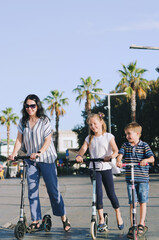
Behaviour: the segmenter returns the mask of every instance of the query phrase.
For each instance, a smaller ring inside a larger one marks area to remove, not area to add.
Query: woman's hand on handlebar
[[[30,156],[30,160],[34,160],[38,157],[40,157],[40,153],[32,153]]]
[[[8,160],[9,160],[13,161],[15,156],[12,154],[8,156]]]
[[[75,160],[79,163],[83,163],[83,159],[82,156],[78,155],[77,155]]]

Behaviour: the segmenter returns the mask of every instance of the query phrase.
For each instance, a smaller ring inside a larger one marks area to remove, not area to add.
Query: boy
[[[134,169],[135,191],[135,201],[137,205],[137,201],[139,202],[140,206],[140,221],[138,227],[138,233],[139,235],[143,235],[148,229],[149,228],[145,226],[146,210],[146,203],[148,202],[149,182],[149,166],[146,166],[147,163],[153,163],[154,161],[154,156],[148,144],[140,139],[142,128],[138,123],[134,122],[132,122],[127,125],[124,130],[128,141],[123,144],[119,151],[119,154],[117,158],[117,165],[118,167],[122,167],[122,161],[121,163],[122,158],[124,158],[126,163],[134,162],[135,163],[139,163],[140,161],[140,165],[135,167]],[[132,238],[132,198],[131,181],[130,183],[131,177],[131,170],[130,168],[126,168],[126,178],[128,195],[129,199],[130,209],[130,218],[131,226],[129,229],[127,236],[128,238]]]

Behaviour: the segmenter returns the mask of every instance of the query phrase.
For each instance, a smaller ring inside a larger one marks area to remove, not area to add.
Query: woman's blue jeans
[[[39,188],[40,174],[42,174],[47,190],[49,196],[53,214],[57,216],[61,216],[65,215],[65,209],[63,199],[59,191],[57,176],[57,172],[55,163],[51,163],[50,165],[49,163],[37,162],[35,165],[35,161],[27,160],[27,172],[28,192],[28,197],[30,205],[31,217],[32,221],[40,220],[42,219],[41,212],[41,208],[39,196]]]

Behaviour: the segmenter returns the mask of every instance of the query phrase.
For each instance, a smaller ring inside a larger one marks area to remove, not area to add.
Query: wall
[[[78,148],[78,143],[77,134],[74,132],[70,130],[65,130],[61,131],[60,129],[59,134],[59,142],[58,151],[60,152],[64,152],[67,150],[65,149],[72,148]]]

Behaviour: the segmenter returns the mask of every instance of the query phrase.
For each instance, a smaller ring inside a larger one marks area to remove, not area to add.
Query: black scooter
[[[92,185],[92,211],[90,227],[90,234],[93,240],[95,240],[97,236],[97,230],[98,224],[96,204],[96,171],[97,169],[95,165],[95,162],[102,162],[105,160],[102,158],[87,158],[82,161],[88,165],[91,161],[92,163],[92,168],[90,170],[90,174]],[[106,231],[107,233],[108,229],[108,215],[107,213],[103,213],[104,220],[105,224],[106,225],[104,230],[98,230],[101,232]],[[77,163],[77,161],[72,161],[73,163]]]
[[[51,217],[50,215],[45,215],[42,220],[42,223],[38,229],[30,229],[29,230],[28,225],[24,210],[24,199],[25,185],[26,167],[27,165],[25,161],[26,159],[30,159],[30,156],[18,156],[14,158],[14,161],[19,161],[19,160],[23,162],[23,177],[21,181],[22,186],[21,189],[21,198],[20,211],[20,215],[19,220],[16,225],[14,230],[14,234],[15,236],[18,240],[22,240],[26,232],[27,233],[31,233],[44,230],[45,232],[49,232],[51,229],[52,224]]]

